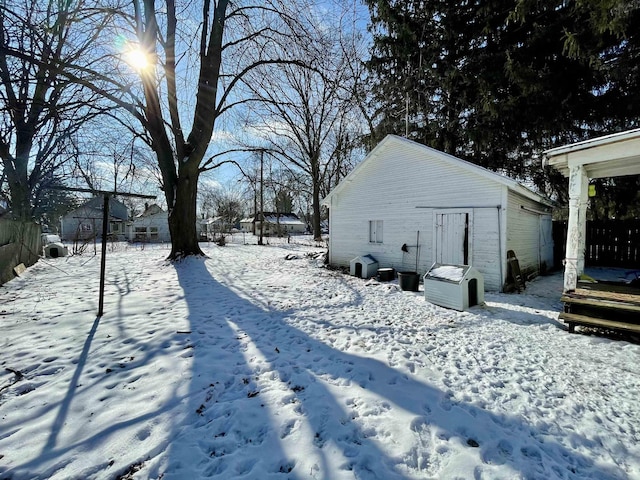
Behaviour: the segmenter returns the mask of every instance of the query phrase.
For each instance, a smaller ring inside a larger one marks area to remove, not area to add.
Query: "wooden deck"
[[[562,295],[561,300],[564,304],[564,311],[558,317],[568,325],[569,332],[574,332],[576,325],[620,331],[631,332],[640,334],[640,288],[621,284],[601,283],[579,283],[575,291]]]

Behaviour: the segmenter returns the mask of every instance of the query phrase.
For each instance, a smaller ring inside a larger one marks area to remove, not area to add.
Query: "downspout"
[[[500,275],[500,290],[504,290],[504,283],[505,281],[503,269],[502,246],[502,241],[501,218],[501,206],[499,205],[497,206],[498,220],[498,240],[499,252],[498,259],[499,257]]]
[[[418,273],[419,258],[420,250],[420,245],[419,241],[420,235],[419,229],[417,232],[416,249],[416,273]]]
[[[335,197],[335,195],[331,195],[330,203],[328,206],[328,212],[327,219],[329,236],[328,241],[328,263],[333,266],[333,260],[332,255],[333,247],[332,249],[333,240],[332,229],[333,223],[332,214]]]

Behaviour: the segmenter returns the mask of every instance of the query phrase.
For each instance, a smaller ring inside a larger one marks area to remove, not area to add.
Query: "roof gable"
[[[358,176],[365,165],[381,157],[394,148],[403,148],[416,150],[431,157],[435,157],[443,163],[458,168],[462,168],[471,173],[486,179],[505,186],[509,189],[535,201],[543,203],[548,205],[552,205],[551,201],[525,187],[516,181],[508,177],[503,176],[467,161],[458,158],[454,156],[396,135],[387,135],[329,194],[322,201],[322,205],[329,205],[331,197],[348,187]]]
[[[128,220],[128,209],[124,204],[112,197],[109,197],[109,217],[117,219],[124,220]],[[67,216],[73,213],[84,209],[85,212],[88,209],[99,212],[103,212],[104,201],[104,197],[98,196],[89,200],[76,209],[66,215]]]
[[[222,216],[217,216],[213,217],[203,218],[200,222],[201,225],[211,225],[223,223],[224,220]]]
[[[584,167],[589,178],[598,178],[640,174],[640,128],[626,131],[554,148],[544,152],[543,163],[552,166],[565,176],[569,176],[571,167]]]
[[[271,213],[265,212],[264,215],[265,222],[270,223],[275,223],[295,225],[304,225],[304,223],[298,218],[296,214],[290,213],[291,214],[275,213]]]
[[[138,217],[142,217],[154,215],[161,213],[164,213],[164,211],[159,205],[155,204],[151,204],[146,207],[145,211],[138,215],[136,216]]]

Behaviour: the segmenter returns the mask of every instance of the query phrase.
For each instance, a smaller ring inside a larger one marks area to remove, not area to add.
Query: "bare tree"
[[[275,75],[266,75],[260,72],[254,72],[251,88],[262,101],[252,106],[250,117],[247,121],[254,126],[263,143],[267,143],[271,152],[279,157],[289,169],[303,171],[307,179],[303,187],[310,197],[313,212],[312,225],[314,237],[321,238],[321,199],[352,167],[350,160],[351,153],[358,144],[362,128],[355,93],[358,76],[363,70],[356,65],[361,63],[358,55],[357,38],[350,34],[344,35],[344,17],[340,17],[333,29],[322,23],[313,32],[313,38],[287,47],[290,51],[295,50],[297,56],[307,59],[306,63],[314,67],[310,68],[295,64],[283,65]]]
[[[157,175],[153,167],[156,162],[150,162],[150,153],[147,146],[140,139],[130,135],[118,122],[105,122],[103,118],[92,122],[86,122],[84,126],[86,132],[77,137],[73,135],[73,144],[75,151],[73,162],[73,175],[79,185],[86,184],[90,189],[101,190],[111,190],[119,192],[129,192],[134,191],[139,193],[157,191]],[[153,188],[148,184],[153,182]]]
[[[174,1],[132,0],[131,20],[135,41],[124,42],[131,55],[137,46],[149,64],[139,67],[141,90],[140,96],[126,86],[129,76],[121,81],[105,74],[102,81],[111,82],[113,91],[101,91],[104,95],[134,115],[141,125],[156,156],[168,209],[172,248],[169,259],[177,259],[189,255],[201,255],[196,227],[198,182],[201,174],[231,160],[222,160],[211,139],[219,121],[230,110],[254,100],[247,82],[250,73],[260,67],[302,63],[276,46],[288,44],[305,27],[297,22],[293,1],[273,0],[251,3],[246,1],[204,0],[201,5],[189,2],[179,5]],[[121,27],[126,30],[126,23],[122,21]]]
[[[223,232],[229,232],[238,221],[242,218],[243,214],[242,200],[240,192],[228,189],[223,189],[218,193],[216,205],[216,212],[219,217],[221,217],[221,228]]]
[[[207,234],[211,233],[218,234],[230,232],[235,225],[239,222],[243,214],[243,203],[242,192],[238,189],[234,189],[228,186],[206,184],[199,187],[200,209],[203,220],[213,217],[218,217],[212,227],[208,227]],[[213,227],[213,232],[209,229]]]
[[[196,227],[196,199],[200,174],[228,162],[212,139],[221,119],[232,109],[246,106],[255,100],[254,72],[269,76],[275,68],[284,69],[295,67],[311,71],[308,63],[323,57],[310,54],[301,46],[318,36],[310,34],[312,24],[301,13],[310,9],[305,1],[282,0],[252,1],[204,0],[201,4],[171,0],[80,0],[74,3],[50,0],[49,9],[43,11],[51,23],[41,32],[37,27],[42,23],[30,15],[22,17],[4,8],[1,27],[4,34],[0,60],[8,107],[4,110],[14,123],[17,111],[29,122],[45,110],[72,113],[73,101],[66,109],[56,108],[50,99],[73,87],[79,93],[90,90],[132,115],[142,128],[142,137],[154,152],[169,213],[169,225],[172,241],[171,259],[201,254]],[[27,181],[17,173],[30,161],[31,137],[6,140],[4,150],[14,144],[19,146],[18,155],[3,154],[4,172],[15,198],[24,198]],[[35,95],[28,110],[20,101],[22,97],[6,89],[20,69],[20,61],[33,72],[35,80],[22,89]],[[24,24],[31,27],[25,30],[41,37],[30,39],[26,48],[8,41],[19,34],[7,35],[8,18],[14,28]],[[82,35],[73,37],[72,48],[67,46],[69,29],[77,12],[82,12],[82,23],[88,30]],[[317,149],[311,152],[313,178],[322,178],[324,174],[315,159]],[[141,136],[127,120],[115,113],[111,115],[135,136]],[[41,15],[38,0],[23,0],[26,6]],[[110,49],[108,39],[121,39],[119,52]],[[326,146],[329,135],[323,131],[314,141]],[[342,77],[326,84],[335,95]],[[24,129],[8,126],[4,132],[33,132],[35,128]],[[315,206],[319,208],[318,182],[312,185]],[[300,87],[313,86],[312,76],[306,74]],[[345,116],[330,122],[348,124]],[[55,145],[66,136],[51,136]],[[100,21],[92,18],[93,12],[101,12]],[[55,124],[56,133],[68,123]],[[321,45],[315,51],[321,52],[327,45]],[[125,68],[128,63],[138,69]],[[299,166],[305,165],[298,155]],[[319,225],[319,209],[315,217]],[[60,117],[52,114],[47,119]],[[102,105],[98,100],[92,106]],[[71,58],[63,56],[69,51]]]
[[[16,218],[32,219],[40,199],[47,198],[39,191],[61,182],[64,175],[61,168],[73,155],[70,139],[86,120],[109,111],[99,100],[99,96],[75,82],[71,82],[61,72],[63,67],[90,53],[94,54],[94,31],[101,30],[109,20],[109,14],[87,1],[68,2],[33,0],[0,3],[0,157],[2,161],[2,178],[7,182],[11,211]]]

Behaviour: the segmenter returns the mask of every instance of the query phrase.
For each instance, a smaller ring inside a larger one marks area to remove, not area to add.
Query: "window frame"
[[[374,244],[383,244],[384,223],[383,220],[369,220],[369,243]]]

